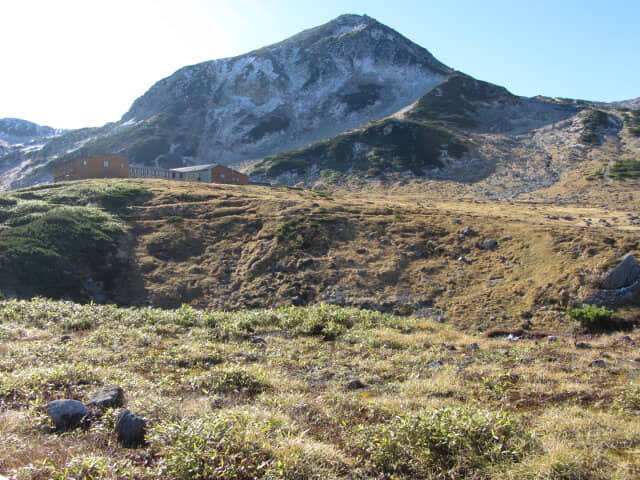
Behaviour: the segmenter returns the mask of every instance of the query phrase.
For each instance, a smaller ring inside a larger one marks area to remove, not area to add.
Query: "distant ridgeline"
[[[161,179],[210,183],[246,185],[250,182],[248,176],[224,166],[216,164],[209,164],[178,168],[167,169],[156,167],[129,164],[128,159],[121,155],[102,155],[75,159],[57,164],[54,168],[54,182],[77,180],[95,178],[156,178]]]

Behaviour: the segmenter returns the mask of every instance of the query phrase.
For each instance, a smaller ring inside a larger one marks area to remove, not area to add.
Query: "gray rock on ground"
[[[120,414],[118,417],[115,429],[119,440],[123,446],[133,448],[145,445],[146,424],[145,420],[125,409]]]
[[[488,240],[482,241],[477,243],[477,247],[480,249],[486,250],[490,250],[494,249],[498,246],[498,242],[496,240],[490,239]]]
[[[358,379],[355,379],[348,382],[347,387],[348,390],[354,390],[363,389],[367,387],[362,381]]]
[[[56,430],[62,432],[74,429],[81,425],[83,419],[89,415],[89,411],[80,401],[64,399],[62,400],[56,400],[48,403],[45,407],[46,412],[53,422],[56,428]]]
[[[115,408],[122,407],[124,402],[124,394],[123,389],[119,386],[109,386],[101,389],[93,393],[86,405],[96,407],[101,410],[105,410],[108,408]]]
[[[607,272],[601,282],[601,287],[604,289],[610,290],[622,288],[633,284],[640,276],[640,267],[633,256],[630,254],[625,254],[618,265]]]

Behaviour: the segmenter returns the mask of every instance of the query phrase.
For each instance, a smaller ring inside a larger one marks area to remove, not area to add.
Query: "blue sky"
[[[443,63],[483,80],[499,84],[522,96],[544,95],[610,101],[640,97],[640,1],[544,0],[533,2],[501,1],[388,0],[307,2],[302,0],[113,0],[104,3],[93,0],[22,0],[0,4],[2,59],[0,82],[0,117],[17,117],[61,128],[96,126],[119,119],[137,97],[145,92],[153,83],[187,64],[240,54],[283,39],[306,28],[322,24],[343,13],[368,14],[426,48]]]

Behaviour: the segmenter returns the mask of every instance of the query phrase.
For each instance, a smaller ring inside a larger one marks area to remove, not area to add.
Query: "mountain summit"
[[[452,70],[436,60],[427,50],[411,42],[393,30],[366,16],[344,15],[324,25],[307,30],[284,41],[234,58],[215,60],[184,68],[157,83],[133,104],[122,120],[122,124],[130,124],[132,129],[146,128],[160,116],[162,121],[171,126],[171,131],[159,132],[162,140],[147,158],[133,158],[138,162],[151,162],[158,159],[163,166],[177,166],[187,156],[195,163],[213,160],[232,163],[302,146],[316,140],[336,134],[392,113],[414,101],[431,88],[445,79]]]

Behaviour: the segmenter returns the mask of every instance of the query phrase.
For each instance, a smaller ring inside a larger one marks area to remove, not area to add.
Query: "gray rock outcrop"
[[[640,276],[640,267],[634,257],[630,254],[626,254],[622,258],[621,262],[615,267],[608,271],[601,282],[601,287],[604,289],[611,290],[623,288],[632,285]]]

